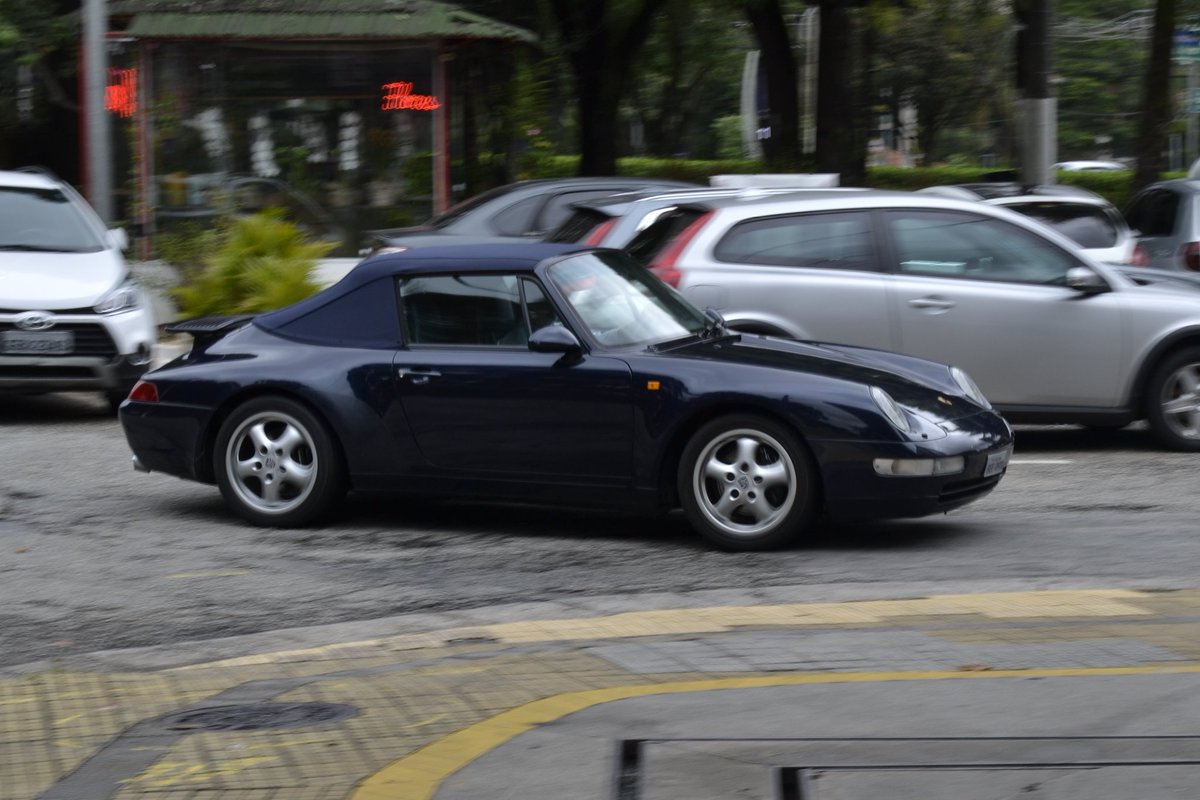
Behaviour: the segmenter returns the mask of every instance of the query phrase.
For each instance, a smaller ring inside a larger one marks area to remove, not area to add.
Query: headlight
[[[137,284],[130,280],[112,290],[97,302],[93,309],[99,314],[113,314],[139,307],[139,290]]]
[[[908,432],[912,429],[907,417],[901,408],[887,392],[873,385],[870,389],[870,393],[880,410],[897,429],[903,432]]]
[[[982,392],[972,379],[961,369],[957,367],[951,367],[950,372],[953,379],[965,396],[986,409],[992,409],[991,405]]]

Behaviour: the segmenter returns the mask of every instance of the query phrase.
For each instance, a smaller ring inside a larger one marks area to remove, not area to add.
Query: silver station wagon
[[[642,230],[625,248],[698,305],[719,310],[732,327],[752,332],[893,350],[963,367],[974,377],[992,404],[1013,423],[1073,423],[1112,429],[1145,418],[1165,446],[1200,452],[1200,292],[1194,287],[1156,283],[1141,285],[1083,252],[1074,242],[1032,219],[1001,207],[916,193],[831,190],[754,198],[719,198],[679,205]]]

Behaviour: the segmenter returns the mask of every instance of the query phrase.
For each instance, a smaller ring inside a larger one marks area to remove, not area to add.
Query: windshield
[[[58,189],[44,189],[4,187],[0,189],[0,250],[21,250],[59,252],[96,252],[104,249],[104,243],[96,231],[67,194]]]
[[[566,300],[597,342],[605,346],[618,347],[662,342],[699,333],[705,330],[710,320],[675,291],[643,268],[619,253],[586,253],[552,264],[546,272],[549,280]]]

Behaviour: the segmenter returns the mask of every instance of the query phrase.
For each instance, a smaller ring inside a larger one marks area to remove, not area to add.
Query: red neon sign
[[[413,82],[402,81],[384,84],[382,87],[384,92],[382,110],[407,110],[430,111],[440,108],[442,105],[436,96],[412,94]]]
[[[125,118],[132,116],[137,111],[137,69],[121,69],[111,68],[109,72],[109,81],[105,91],[105,108],[111,112]]]

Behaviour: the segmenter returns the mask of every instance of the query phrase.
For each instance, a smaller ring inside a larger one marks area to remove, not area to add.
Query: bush
[[[310,275],[317,261],[335,247],[335,243],[311,241],[295,223],[284,220],[279,212],[267,211],[233,221],[221,246],[205,262],[205,267],[187,283],[172,292],[184,317],[261,312],[284,307],[316,293],[319,288]]]

